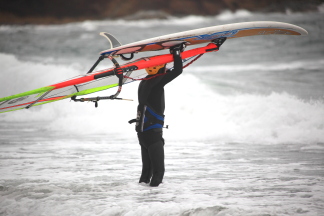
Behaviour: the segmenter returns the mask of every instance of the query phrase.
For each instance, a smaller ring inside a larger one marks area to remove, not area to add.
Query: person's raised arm
[[[185,45],[184,44],[180,44],[170,48],[170,52],[173,56],[174,62],[174,68],[171,70],[167,71],[167,74],[164,75],[162,80],[160,81],[159,85],[163,85],[163,86],[170,82],[181,74],[183,70],[183,64],[181,56],[181,52],[185,49]]]

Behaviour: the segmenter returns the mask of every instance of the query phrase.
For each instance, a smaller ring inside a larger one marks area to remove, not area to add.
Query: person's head
[[[164,73],[166,68],[166,64],[161,64],[163,65],[159,65],[151,67],[145,68],[146,72],[150,75],[154,75],[160,73]]]

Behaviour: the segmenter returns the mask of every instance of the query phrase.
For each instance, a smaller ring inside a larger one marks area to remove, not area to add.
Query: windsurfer
[[[138,92],[138,99],[139,103],[137,111],[137,119],[132,121],[136,123],[136,129],[140,146],[141,146],[142,168],[142,173],[138,183],[150,183],[150,186],[157,187],[162,182],[165,170],[164,157],[164,141],[162,131],[164,123],[165,97],[164,99],[164,86],[170,82],[181,74],[183,66],[181,57],[181,53],[185,47],[184,43],[170,48],[170,52],[173,56],[174,62],[174,68],[170,70],[166,70],[166,65],[162,65],[146,68],[148,75],[139,85]]]

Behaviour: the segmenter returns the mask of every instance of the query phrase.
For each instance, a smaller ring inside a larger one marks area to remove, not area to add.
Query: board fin
[[[121,46],[121,44],[112,34],[104,32],[101,32],[100,35],[104,37],[109,41],[111,49]]]

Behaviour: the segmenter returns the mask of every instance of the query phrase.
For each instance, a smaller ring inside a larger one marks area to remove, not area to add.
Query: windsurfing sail
[[[57,101],[75,96],[81,96],[108,89],[118,86],[119,79],[115,74],[115,67],[89,73],[85,75],[78,76],[62,82],[37,89],[14,95],[2,98],[0,98],[0,113],[8,112],[41,105]],[[163,55],[159,55],[141,58],[119,66],[123,71],[124,76],[123,83],[125,84],[133,81],[133,79],[140,79],[147,75],[145,71],[140,69],[173,62],[173,56],[170,54],[165,54]],[[182,54],[182,59],[185,59],[205,53],[209,52],[218,51],[219,47],[216,43],[211,43],[203,47],[185,51]]]

